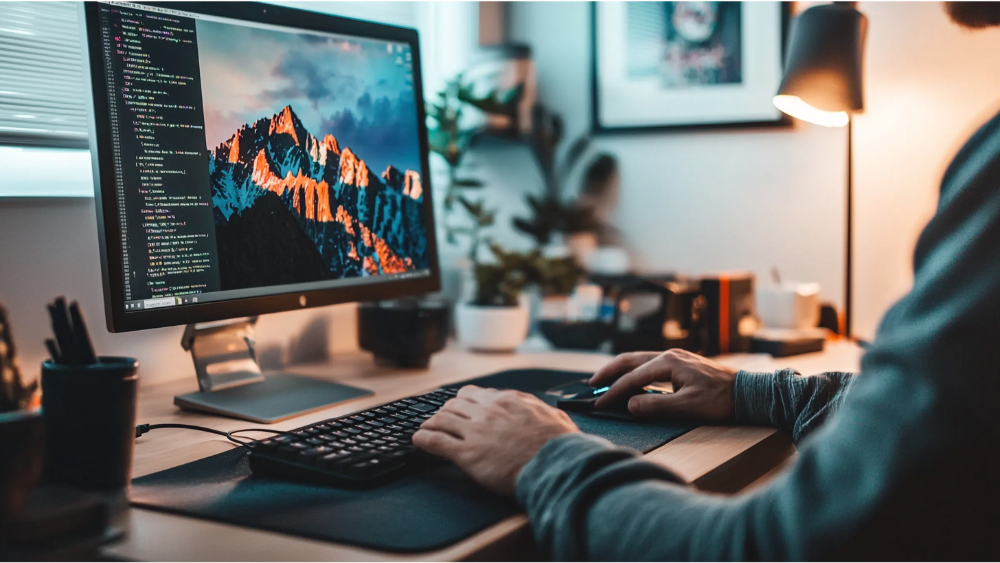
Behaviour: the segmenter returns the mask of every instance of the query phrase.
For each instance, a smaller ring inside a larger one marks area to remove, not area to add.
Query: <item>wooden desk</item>
[[[126,516],[127,538],[104,551],[110,557],[141,560],[216,561],[321,560],[325,561],[511,559],[530,536],[525,515],[513,516],[449,548],[426,553],[401,555],[305,539],[131,507]],[[428,391],[446,384],[509,369],[529,367],[593,371],[608,361],[609,356],[584,353],[532,352],[504,355],[473,354],[454,346],[434,357],[429,371],[398,371],[375,367],[370,355],[359,353],[335,357],[330,365],[299,366],[292,371],[321,378],[329,378],[375,391],[375,395],[274,425],[274,429],[288,429]],[[648,458],[667,467],[699,489],[728,493],[735,493],[773,469],[795,452],[788,438],[770,428],[707,426],[697,429],[647,454]],[[133,476],[142,476],[226,451],[234,446],[223,438],[200,432],[163,429],[137,440]],[[180,411],[172,404],[173,395],[198,390],[193,379],[145,387],[139,391],[139,423],[186,423],[227,430],[255,425],[240,421]],[[856,346],[845,342],[829,342],[825,352],[777,360],[761,355],[731,355],[719,360],[739,369],[764,371],[793,366],[806,374],[835,370],[857,371],[861,352]]]

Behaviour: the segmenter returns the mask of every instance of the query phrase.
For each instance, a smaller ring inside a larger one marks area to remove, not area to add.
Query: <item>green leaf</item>
[[[481,180],[470,178],[456,178],[451,184],[456,187],[467,188],[482,188],[485,184]]]
[[[472,202],[462,196],[458,196],[457,199],[468,212],[471,215],[478,220],[483,214],[483,200]]]

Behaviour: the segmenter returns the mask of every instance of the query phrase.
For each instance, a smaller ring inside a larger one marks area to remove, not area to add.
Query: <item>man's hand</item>
[[[459,391],[455,398],[446,402],[439,412],[425,422],[412,438],[414,445],[432,454],[448,458],[480,484],[495,492],[506,495],[513,495],[518,474],[544,444],[555,436],[580,431],[565,413],[551,407],[532,395],[516,391],[501,391],[466,385]]]
[[[606,408],[627,400],[629,413],[642,417],[683,417],[715,422],[731,422],[734,418],[734,383],[737,370],[716,363],[695,354],[677,349],[672,349],[662,353],[652,352],[629,353],[620,355],[596,373],[589,382],[592,387],[612,386],[595,404],[598,408]],[[672,382],[674,394],[639,394],[643,388],[656,382]]]

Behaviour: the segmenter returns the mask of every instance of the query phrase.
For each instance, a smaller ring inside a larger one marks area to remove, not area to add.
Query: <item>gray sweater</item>
[[[1000,268],[1000,114],[983,126],[957,155],[943,178],[937,213],[919,238],[914,260],[914,288],[887,312],[862,362],[861,376],[833,373],[805,379],[788,370],[771,374],[739,373],[736,383],[736,422],[769,425],[789,431],[800,447],[797,463],[765,487],[734,497],[711,496],[680,485],[669,472],[593,436],[569,435],[552,440],[541,449],[518,476],[517,497],[529,514],[537,540],[554,558],[564,560],[804,560],[827,559],[959,560],[1000,559]]]

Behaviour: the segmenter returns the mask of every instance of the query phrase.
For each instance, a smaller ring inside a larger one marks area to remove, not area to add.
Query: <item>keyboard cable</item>
[[[135,437],[138,438],[143,435],[152,430],[163,429],[182,429],[200,431],[220,435],[241,446],[252,449],[251,445],[255,440],[246,441],[238,439],[234,434],[246,432],[267,432],[277,434],[293,435],[291,432],[259,428],[240,429],[227,432],[210,428],[184,424],[171,424],[140,424],[136,426],[135,433]]]

